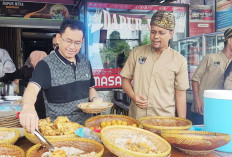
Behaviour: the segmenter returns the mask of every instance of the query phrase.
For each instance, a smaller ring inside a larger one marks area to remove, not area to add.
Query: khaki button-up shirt
[[[144,45],[146,46],[141,46],[133,50],[130,54],[127,61],[124,66],[121,72],[122,77],[134,80],[134,86],[133,88],[134,92],[148,98],[148,109],[142,109],[136,106],[133,100],[130,106],[129,115],[137,119],[147,116],[175,116],[175,89],[180,90],[185,90],[189,87],[187,67],[186,59],[178,52],[170,48],[168,48],[162,52],[160,56],[157,55],[151,45]]]
[[[230,62],[230,60],[226,58],[226,56],[222,53],[215,53],[211,54],[208,54],[202,59],[195,72],[192,78],[192,80],[193,80],[199,83],[199,96],[202,103],[203,103],[204,96],[203,98],[204,90],[217,89],[223,89],[223,87],[224,73],[226,69]],[[192,112],[195,112],[195,103],[193,103],[192,108]]]

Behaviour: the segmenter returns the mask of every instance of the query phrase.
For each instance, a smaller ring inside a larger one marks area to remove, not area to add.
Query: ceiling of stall
[[[37,40],[42,39],[52,39],[53,35],[54,33],[55,35],[55,32],[51,32],[51,29],[50,31],[42,29],[38,29],[28,30],[23,29],[22,32],[22,38],[23,36],[24,40],[39,39]]]
[[[5,18],[0,17],[0,27],[11,27],[28,28],[38,28],[55,29],[59,29],[59,27],[62,21],[60,20],[49,20],[43,19],[45,20],[37,19],[36,20],[34,19],[16,18]]]

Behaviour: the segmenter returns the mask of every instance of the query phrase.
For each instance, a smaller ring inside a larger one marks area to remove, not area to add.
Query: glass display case
[[[178,41],[178,50],[187,60],[189,77],[190,85],[190,90],[192,90],[192,86],[191,81],[192,83],[192,77],[197,67],[204,55],[211,53],[218,53],[222,51],[224,47],[224,32],[216,32],[214,33],[204,34],[196,36],[186,38]]]

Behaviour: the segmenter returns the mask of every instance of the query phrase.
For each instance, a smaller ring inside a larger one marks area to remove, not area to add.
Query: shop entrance
[[[57,31],[58,30],[40,29],[22,29],[22,45],[23,59],[24,63],[29,56],[32,51],[37,50],[46,52],[48,54],[53,50],[52,43],[53,33],[54,35]]]

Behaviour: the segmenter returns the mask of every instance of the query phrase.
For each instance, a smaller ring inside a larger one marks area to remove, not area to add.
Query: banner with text
[[[220,31],[225,30],[232,26],[232,0],[216,0],[216,31]]]
[[[189,36],[193,36],[200,35],[202,34],[215,32],[215,12],[213,6],[201,5],[192,5],[191,7],[190,5],[189,23]]]
[[[89,25],[91,25],[91,31],[92,33],[101,29],[102,30],[114,30],[127,29],[130,31],[142,30],[144,29],[143,25],[147,25],[145,29],[146,31],[150,30],[150,22],[151,18],[155,11],[162,10],[174,13],[176,21],[176,27],[175,32],[182,33],[184,33],[186,29],[185,30],[186,24],[186,7],[170,6],[148,5],[140,5],[126,4],[128,5],[123,4],[101,3],[92,2],[88,2],[87,5],[90,8],[96,8],[96,12],[91,18],[90,16],[91,20]],[[106,10],[103,8],[119,9],[134,10],[136,13],[136,9],[139,13],[137,14],[129,13],[125,14],[124,12],[120,13],[119,12],[115,13],[111,11]]]
[[[120,74],[121,69],[93,69],[93,73],[95,81],[95,88],[121,88],[122,80],[122,76]]]
[[[36,3],[28,2],[10,1],[1,1],[0,4],[0,17],[16,17],[33,18],[37,18],[54,19],[73,18],[75,14],[73,5],[56,4],[46,3]]]

